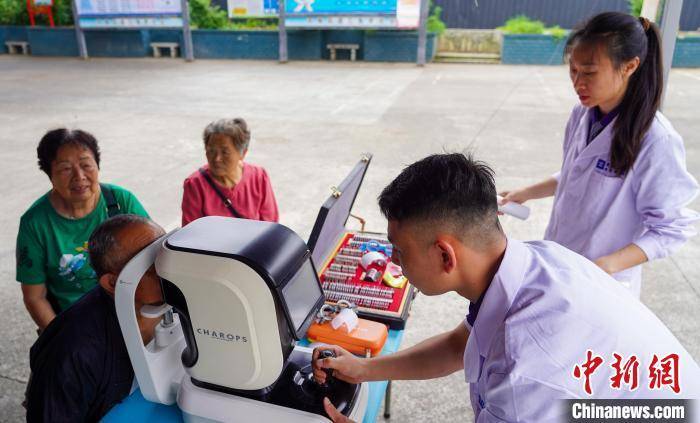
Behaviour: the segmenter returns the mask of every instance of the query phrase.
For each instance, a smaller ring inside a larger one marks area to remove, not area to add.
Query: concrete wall
[[[21,26],[0,26],[0,46],[2,49],[2,54],[7,52],[5,44],[6,41],[27,41],[27,27]]]
[[[113,29],[111,30],[101,30],[85,31],[85,38],[88,51],[91,57],[143,57],[150,55],[149,36],[149,30],[143,29],[132,30],[130,29]]]
[[[444,33],[440,35],[438,42],[438,52],[461,53],[483,53],[500,54],[501,50],[502,36],[500,32],[491,30],[448,29]]]
[[[418,33],[413,31],[365,31],[343,30],[328,31],[312,30],[290,30],[288,34],[288,50],[290,60],[320,60],[328,57],[327,43],[359,43],[358,60],[416,62]],[[245,31],[193,30],[194,58],[211,59],[243,59],[274,60],[278,59],[279,41],[277,31]],[[175,29],[112,29],[86,31],[85,34],[89,57],[147,57],[152,55],[150,42],[178,42],[182,46],[182,31]],[[32,54],[39,56],[79,56],[74,28],[18,27],[0,26],[0,44],[3,53],[7,53],[4,44],[5,40],[29,41]],[[427,51],[428,61],[435,56],[435,35],[429,33]],[[349,59],[349,52],[341,51],[337,59]]]
[[[674,67],[700,67],[700,33],[697,33],[677,38],[672,65]]]
[[[563,52],[566,41],[566,38],[556,39],[549,35],[523,34],[504,34],[503,39],[503,47],[501,57],[502,63],[507,64],[539,64],[558,65],[563,63]]]
[[[242,31],[197,30],[192,33],[193,38],[194,54],[195,58],[210,59],[262,59],[275,60],[278,56],[278,44],[277,33],[272,33],[262,32],[258,34]]]
[[[565,39],[557,40],[550,36],[546,35],[514,34],[504,34],[501,58],[503,64],[544,64],[557,65],[562,63]],[[672,66],[677,67],[700,67],[700,34],[695,33],[682,36],[677,39]]]
[[[364,60],[369,61],[408,62],[415,62],[417,57],[417,33],[413,32],[387,31],[366,31],[364,44],[365,48],[364,55]],[[426,61],[431,61],[436,52],[435,46],[436,42],[436,38],[435,34],[428,34],[426,52]]]
[[[564,40],[556,40],[547,35],[513,34],[502,35],[497,31],[461,30],[447,30],[437,43],[434,35],[429,35],[427,50],[429,60],[433,58],[437,51],[459,53],[501,53],[503,64],[562,64]],[[319,60],[328,58],[327,43],[359,43],[358,59],[372,61],[391,61],[414,62],[416,57],[417,37],[416,32],[400,31],[290,31],[288,35],[290,60]],[[276,60],[278,52],[278,36],[276,31],[233,31],[197,30],[192,33],[196,58],[203,58]],[[86,31],[86,40],[90,57],[138,57],[151,56],[150,42],[178,42],[182,45],[182,31],[175,29]],[[5,41],[29,41],[32,56],[78,56],[74,28],[61,28],[0,26],[0,54],[6,53]],[[700,67],[700,33],[691,33],[678,38],[673,61],[673,67]],[[349,53],[340,50],[338,59],[349,59]]]
[[[43,27],[27,28],[27,39],[30,45],[31,54],[37,56],[78,56],[79,54],[76,38],[76,34],[74,28],[59,28],[51,29]]]

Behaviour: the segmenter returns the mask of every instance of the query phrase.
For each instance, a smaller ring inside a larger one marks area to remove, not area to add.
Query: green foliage
[[[427,31],[433,33],[441,34],[445,31],[446,27],[445,23],[441,19],[442,11],[442,7],[434,5],[432,0],[431,0],[429,8],[430,8],[431,12],[427,20],[426,25]]]
[[[568,33],[568,31],[564,29],[557,25],[556,26],[550,27],[545,30],[545,33],[547,33],[551,35],[556,39],[562,39],[566,37]]]
[[[496,28],[506,33],[515,34],[548,34],[552,36],[556,39],[562,39],[566,37],[568,33],[566,30],[558,26],[546,27],[542,21],[532,19],[524,15],[519,15],[507,20],[504,26]]]
[[[190,17],[190,21],[193,28],[206,29],[233,29],[233,25],[229,20],[226,11],[222,10],[217,6],[212,6],[210,0],[189,0]]]
[[[241,19],[231,23],[225,11],[216,6],[212,6],[210,0],[189,0],[191,26],[195,28],[204,29],[269,29],[273,30],[277,29],[277,19]],[[29,25],[29,19],[26,7],[26,0],[0,0],[0,25]],[[55,24],[59,26],[73,26],[73,17],[71,0],[54,0],[53,12]],[[48,19],[43,15],[37,17],[37,25],[48,25]]]
[[[640,17],[643,6],[644,0],[628,0],[629,13],[636,17]],[[664,9],[666,0],[660,0],[658,5],[657,12],[655,19],[651,19],[655,21],[661,17],[661,13]]]
[[[30,23],[26,5],[26,0],[0,0],[0,24],[5,25],[29,25]],[[54,0],[53,14],[54,20],[56,26],[68,26],[73,24],[73,19],[71,5],[71,0]],[[36,18],[37,25],[49,25],[48,19],[45,15],[41,15]]]
[[[257,30],[278,30],[278,18],[247,18],[245,19],[234,19],[233,25],[235,29],[250,30],[250,29]]]
[[[26,1],[20,0],[0,0],[0,25],[27,25],[29,21],[28,15],[26,9]]]
[[[243,29],[277,29],[277,19],[246,18],[230,21],[226,11],[216,6],[211,5],[211,0],[189,0],[190,12],[190,21],[193,28],[204,29],[222,29],[226,30]]]
[[[634,16],[639,17],[641,14],[641,12],[644,0],[628,0],[628,3],[630,14]]]
[[[73,15],[71,3],[71,0],[54,0],[54,8],[53,13],[56,26],[69,26],[73,25]]]
[[[507,33],[516,34],[543,34],[545,31],[545,26],[543,22],[531,19],[524,15],[518,15],[507,20],[504,26],[498,27],[497,29]]]

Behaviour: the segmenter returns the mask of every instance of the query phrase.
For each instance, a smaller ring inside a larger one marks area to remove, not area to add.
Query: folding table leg
[[[384,418],[388,420],[391,416],[391,392],[392,380],[388,381],[387,388],[385,393],[384,414]]]

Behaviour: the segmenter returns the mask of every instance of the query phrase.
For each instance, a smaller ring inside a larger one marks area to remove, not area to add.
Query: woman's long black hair
[[[644,18],[636,18],[628,14],[617,12],[604,12],[593,17],[571,33],[566,46],[566,51],[568,55],[575,47],[583,44],[593,47],[602,46],[617,69],[625,62],[639,57],[640,65],[630,77],[626,91],[620,104],[620,112],[614,125],[610,156],[611,166],[620,176],[631,169],[640,150],[643,138],[649,128],[660,105],[663,86],[663,72],[660,34],[657,26]]]

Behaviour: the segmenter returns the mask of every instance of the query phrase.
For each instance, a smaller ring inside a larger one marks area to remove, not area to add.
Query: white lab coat
[[[555,241],[593,261],[633,243],[640,247],[650,261],[667,256],[676,250],[690,237],[696,233],[693,223],[699,218],[697,213],[684,207],[698,194],[698,183],[686,169],[685,152],[682,139],[663,115],[658,111],[645,137],[633,168],[620,178],[610,168],[609,155],[615,119],[587,146],[591,109],[578,105],[573,110],[566,128],[562,169],[555,176],[558,181],[551,218],[544,239]],[[641,265],[612,275],[639,298],[641,284]]]
[[[503,260],[484,296],[473,327],[465,320],[469,335],[464,355],[465,377],[470,386],[470,397],[477,423],[494,422],[526,422],[539,423],[567,421],[561,416],[566,410],[560,407],[559,399],[631,399],[700,398],[700,369],[691,356],[657,317],[615,280],[585,258],[555,243],[547,241],[522,242],[510,238]],[[679,355],[679,395],[666,386],[659,389],[649,389],[650,378],[648,369],[655,353],[660,359],[672,353]],[[619,390],[611,387],[613,353],[621,354],[624,362],[635,354],[639,361],[638,386],[634,391],[624,383]],[[572,376],[574,367],[585,362],[587,349],[605,360],[591,376],[592,396],[584,391],[584,379]]]

